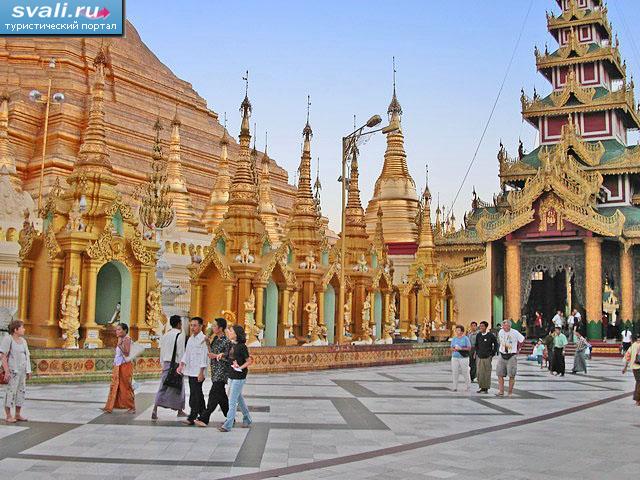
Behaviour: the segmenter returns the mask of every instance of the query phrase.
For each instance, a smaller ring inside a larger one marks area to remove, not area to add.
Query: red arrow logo
[[[98,13],[95,18],[106,18],[110,15],[110,11],[105,7],[103,7]]]

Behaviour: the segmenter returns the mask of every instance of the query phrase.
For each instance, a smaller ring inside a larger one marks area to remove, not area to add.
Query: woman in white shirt
[[[178,365],[183,356],[185,349],[185,337],[181,330],[182,328],[182,318],[178,315],[171,315],[169,322],[172,328],[162,336],[160,343],[160,361],[163,368],[160,381],[160,385],[155,398],[154,407],[151,416],[152,420],[158,420],[157,411],[158,407],[168,408],[177,411],[177,417],[186,417],[184,410],[185,404],[185,390],[182,384],[179,389],[171,386],[164,385],[172,365]]]

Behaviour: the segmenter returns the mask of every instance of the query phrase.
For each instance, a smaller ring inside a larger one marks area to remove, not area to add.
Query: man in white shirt
[[[512,329],[510,320],[504,320],[502,324],[502,329],[498,332],[499,356],[496,371],[498,378],[499,390],[496,395],[500,397],[504,396],[504,381],[505,375],[509,377],[508,397],[512,396],[517,370],[517,355],[520,345],[524,342],[525,338],[519,331]]]
[[[190,411],[189,415],[183,423],[189,425],[193,425],[198,415],[206,409],[205,401],[202,389],[207,367],[209,362],[208,357],[208,346],[205,335],[202,331],[203,323],[203,319],[199,317],[193,317],[190,322],[190,329],[191,335],[188,340],[186,348],[177,371],[188,378],[189,384],[190,397],[189,401]]]
[[[182,332],[182,318],[178,315],[172,315],[169,320],[171,329],[160,338],[160,363],[163,369],[159,388],[157,392],[151,417],[154,421],[158,419],[157,414],[158,407],[168,408],[177,411],[178,417],[184,417],[188,416],[184,413],[185,396],[184,387],[179,389],[170,387],[164,384],[172,364],[179,363],[184,355],[185,347],[185,336]]]
[[[553,317],[552,322],[553,323],[555,327],[563,328],[564,319],[561,310],[558,310],[555,316]]]
[[[621,334],[622,336],[622,351],[623,355],[625,354],[630,347],[632,343],[633,335],[629,329],[628,327],[623,330]]]

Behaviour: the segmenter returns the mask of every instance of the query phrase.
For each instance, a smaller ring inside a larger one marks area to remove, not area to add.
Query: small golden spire
[[[88,123],[83,136],[83,141],[80,148],[77,161],[73,169],[77,167],[90,166],[100,168],[106,168],[109,172],[113,170],[109,157],[106,141],[106,128],[104,118],[104,93],[105,89],[104,66],[106,62],[106,58],[102,46],[93,62],[96,69],[96,74],[93,86],[91,92],[91,100]]]
[[[20,182],[17,175],[14,150],[9,137],[9,95],[5,90],[0,96],[0,175],[8,174],[12,183],[16,186],[19,186]]]

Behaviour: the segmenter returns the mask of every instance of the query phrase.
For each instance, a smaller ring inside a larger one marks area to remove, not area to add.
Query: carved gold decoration
[[[605,5],[594,9],[582,9],[576,4],[575,0],[570,0],[570,4],[568,9],[563,11],[561,15],[556,16],[552,13],[547,13],[547,24],[549,30],[562,30],[568,28],[575,28],[584,25],[598,24],[607,30],[611,38],[611,26],[607,16],[608,11]]]
[[[208,249],[204,257],[200,263],[191,265],[189,270],[190,272],[190,277],[195,280],[199,278],[212,263],[213,263],[216,269],[224,280],[230,280],[234,278],[234,276],[230,268],[224,262],[220,253],[217,249],[212,247]]]
[[[19,256],[20,260],[24,260],[30,253],[33,246],[34,241],[37,236],[36,230],[30,218],[30,211],[25,208],[24,215],[23,229],[20,232],[18,242],[20,246]]]
[[[592,63],[600,61],[607,61],[613,64],[622,75],[626,76],[626,66],[623,61],[617,46],[599,46],[591,51],[586,52],[580,56],[568,56],[566,57],[554,54],[536,55],[536,63],[538,70],[543,70],[558,67],[582,64],[587,62]]]
[[[550,98],[554,106],[559,107],[564,106],[572,95],[581,103],[586,104],[592,101],[595,94],[595,88],[591,87],[583,87],[577,79],[575,70],[571,69],[566,78],[566,82],[564,86],[561,90],[552,92]]]
[[[483,254],[471,260],[467,261],[462,265],[457,267],[449,268],[447,272],[451,279],[455,279],[483,270],[487,268],[487,261],[486,252],[483,252]]]
[[[80,322],[79,319],[82,290],[76,273],[72,273],[69,282],[64,288],[61,295],[60,305],[61,311],[61,318],[58,324],[63,333],[62,337],[64,341],[63,347],[70,349],[78,348],[78,343]]]
[[[634,98],[634,93],[632,85],[626,84],[619,90],[611,92],[578,105],[549,105],[539,98],[530,99],[523,93],[521,97],[522,114],[524,118],[530,119],[545,116],[567,115],[572,113],[581,112],[589,112],[606,111],[614,109],[619,109],[630,115],[636,125],[640,125],[640,116]]]
[[[44,237],[44,242],[48,257],[52,260],[58,256],[62,251],[60,246],[57,241],[56,236],[53,230],[53,226],[51,223],[48,227]]]
[[[155,264],[156,260],[154,252],[145,247],[142,242],[142,234],[138,229],[134,229],[134,237],[130,240],[130,244],[133,255],[141,264],[146,265],[151,265]]]
[[[163,334],[166,318],[162,310],[162,296],[161,289],[162,285],[160,282],[156,282],[153,288],[148,292],[146,300],[147,306],[145,320],[145,322],[149,328],[153,331],[154,336],[159,337]]]
[[[251,346],[256,346],[260,344],[259,336],[260,334],[260,330],[257,326],[255,320],[255,295],[253,290],[251,290],[250,294],[244,302],[245,316],[245,328],[247,339],[247,344]]]
[[[507,212],[496,220],[487,220],[486,216],[479,220],[476,226],[479,236],[485,241],[493,241],[503,237],[529,223],[533,220],[534,211],[531,207],[512,212]]]
[[[555,195],[549,195],[541,202],[538,208],[539,226],[538,230],[541,232],[546,232],[550,225],[555,225],[557,230],[560,231],[564,230],[563,211],[563,204]]]

